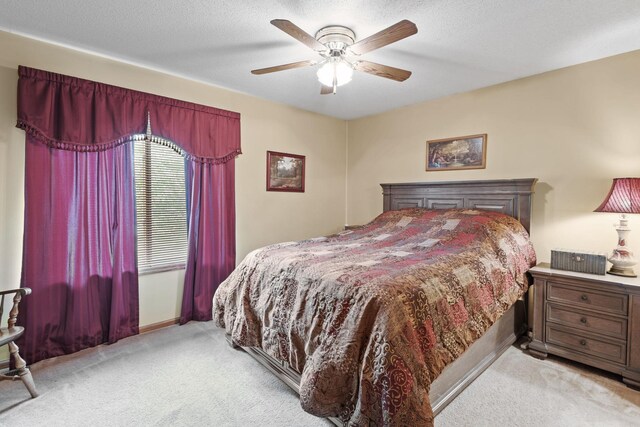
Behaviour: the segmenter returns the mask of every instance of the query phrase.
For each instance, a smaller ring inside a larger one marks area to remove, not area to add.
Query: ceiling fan
[[[401,82],[410,77],[411,72],[406,70],[358,59],[358,56],[398,41],[417,33],[417,27],[412,21],[403,20],[379,32],[359,41],[355,42],[355,33],[347,27],[335,25],[324,27],[316,33],[315,38],[310,35],[288,20],[276,19],[270,23],[317,52],[323,59],[317,61],[309,60],[252,70],[251,73],[258,75],[315,65],[322,64],[317,73],[318,79],[322,85],[321,94],[335,94],[338,87],[351,81],[353,70],[359,71]]]

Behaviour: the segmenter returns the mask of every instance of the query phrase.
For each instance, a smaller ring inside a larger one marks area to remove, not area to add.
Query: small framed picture
[[[473,135],[427,141],[426,166],[426,171],[460,170],[461,169],[482,169],[486,167],[486,152],[487,134]]]
[[[266,171],[267,191],[301,192],[305,192],[305,156],[271,151],[267,151],[267,167]]]

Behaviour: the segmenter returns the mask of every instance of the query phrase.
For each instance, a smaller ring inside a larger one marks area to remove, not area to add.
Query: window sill
[[[160,266],[143,269],[139,269],[138,275],[140,276],[158,273],[171,271],[178,270],[184,270],[187,264],[177,264],[175,265],[170,265]]]

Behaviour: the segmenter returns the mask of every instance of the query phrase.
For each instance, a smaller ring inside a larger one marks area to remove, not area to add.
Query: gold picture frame
[[[487,134],[476,134],[472,135],[433,140],[428,140],[426,144],[427,148],[426,153],[426,171],[462,170],[465,169],[485,169],[486,167]]]

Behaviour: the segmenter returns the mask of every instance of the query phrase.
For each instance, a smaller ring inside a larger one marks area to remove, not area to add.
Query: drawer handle
[[[585,346],[586,346],[587,342],[585,339],[583,339],[580,341],[580,345]]]
[[[582,301],[586,301],[588,300],[588,296],[586,294],[582,294],[580,298],[581,298]]]
[[[584,317],[583,316],[580,320],[581,323],[586,324],[587,322],[587,318]]]

